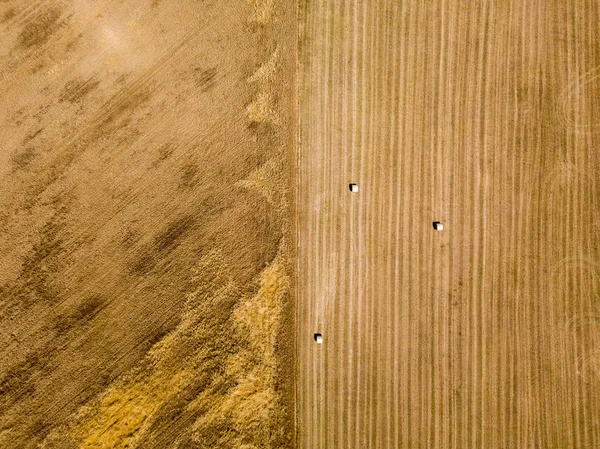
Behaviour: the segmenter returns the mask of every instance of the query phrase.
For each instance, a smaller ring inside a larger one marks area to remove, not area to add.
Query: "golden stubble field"
[[[80,0],[0,1],[0,332],[0,448],[218,448],[290,447],[293,443],[293,272],[293,171],[295,128],[296,11],[293,6],[267,0],[196,1],[150,0],[85,2]]]
[[[486,1],[432,0],[328,1],[300,1],[299,177],[298,190],[298,369],[297,407],[299,448],[414,449],[599,448],[600,442],[600,8],[597,2],[580,0]],[[323,332],[324,344],[315,345],[312,333]],[[445,223],[443,232],[433,231],[433,220]],[[359,183],[359,193],[349,192],[350,182]]]

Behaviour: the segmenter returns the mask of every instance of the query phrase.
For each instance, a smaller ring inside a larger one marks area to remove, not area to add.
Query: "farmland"
[[[298,356],[297,403],[298,447],[304,449],[335,448],[600,448],[600,151],[600,10],[594,1],[386,1],[332,2],[316,0],[300,2],[298,226]],[[323,333],[323,345],[313,342],[314,332]],[[442,232],[433,231],[434,220],[445,224]],[[349,192],[348,183],[358,183],[359,193]]]
[[[590,0],[473,1],[177,0],[2,0],[0,10],[0,448],[334,449],[600,448],[600,7]]]
[[[0,2],[0,95],[2,99],[0,137],[0,446],[4,448],[188,448],[289,447],[293,440],[293,371],[292,280],[293,153],[295,138],[295,8],[282,8],[271,1],[202,1],[151,0],[82,2],[78,0],[10,1]]]

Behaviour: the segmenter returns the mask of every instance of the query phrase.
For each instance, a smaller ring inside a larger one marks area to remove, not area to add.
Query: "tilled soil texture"
[[[489,1],[425,0],[329,1],[300,1],[300,134],[298,208],[298,427],[300,448],[417,449],[599,448],[600,442],[600,8],[597,2],[573,0]],[[322,346],[313,341],[315,331],[323,334]],[[432,229],[434,220],[445,225],[441,233]],[[358,183],[359,192],[351,193],[348,183]]]
[[[292,176],[295,123],[296,10],[293,6],[269,0],[238,0],[30,1],[4,0],[0,6],[0,288],[0,448],[186,448],[291,447],[293,443],[293,329],[290,296],[293,292]]]

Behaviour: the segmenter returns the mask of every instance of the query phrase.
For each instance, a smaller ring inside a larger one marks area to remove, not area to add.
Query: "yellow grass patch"
[[[275,0],[249,0],[253,8],[253,12],[250,17],[249,20],[250,23],[254,23],[260,25],[265,25],[269,23],[273,20],[275,13]]]
[[[277,124],[279,120],[276,110],[275,98],[273,94],[273,84],[279,68],[280,60],[280,54],[277,48],[266,63],[262,65],[247,79],[248,83],[257,85],[258,89],[253,101],[247,107],[247,116],[252,123],[268,123]]]
[[[283,208],[287,207],[287,203],[285,198],[287,187],[284,183],[285,179],[281,172],[285,170],[283,157],[275,156],[249,175],[247,179],[238,182],[236,185],[241,186],[255,190],[263,195],[270,205],[278,210],[282,219],[286,218],[283,214]]]
[[[253,101],[248,105],[246,110],[249,120],[254,123],[271,123],[275,124],[278,122],[278,118],[274,108],[274,96],[269,92],[259,92]]]
[[[85,421],[72,432],[78,436],[84,436],[80,448],[121,448],[134,447],[135,440],[147,421],[164,403],[167,399],[181,390],[191,379],[194,374],[192,370],[183,369],[175,373],[170,373],[160,370],[153,374],[150,378],[112,389],[105,395],[98,409],[90,420]]]
[[[273,82],[279,68],[280,60],[280,53],[278,48],[273,53],[268,61],[262,65],[246,80],[250,83],[258,83],[264,86],[265,85]]]

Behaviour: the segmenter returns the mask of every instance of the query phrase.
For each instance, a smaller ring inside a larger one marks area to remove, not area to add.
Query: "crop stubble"
[[[300,448],[591,448],[600,446],[600,229],[599,225],[600,7],[590,1],[342,1],[300,1],[299,177],[298,188],[298,427]],[[324,345],[313,343],[312,332],[323,332]],[[430,223],[442,221],[446,230],[435,233]],[[349,193],[348,182],[357,182],[361,192]]]

